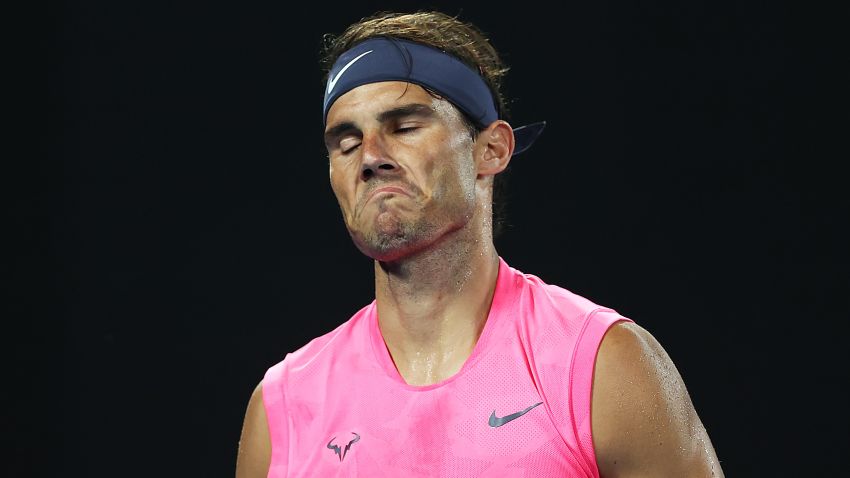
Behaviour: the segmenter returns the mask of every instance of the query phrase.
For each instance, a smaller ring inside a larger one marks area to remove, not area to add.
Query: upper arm
[[[601,343],[594,372],[591,419],[594,445],[600,475],[605,478],[626,477],[719,477],[723,474],[708,436],[693,406],[680,374],[662,347],[647,331],[632,323],[620,323],[611,327]]]
[[[237,458],[236,478],[263,478],[267,477],[270,463],[271,447],[269,431],[263,398],[262,381],[255,389],[250,398],[244,420]]]

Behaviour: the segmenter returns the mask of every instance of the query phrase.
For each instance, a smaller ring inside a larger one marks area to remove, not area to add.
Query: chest
[[[570,472],[571,454],[549,412],[549,401],[562,399],[544,391],[524,363],[496,356],[456,379],[433,389],[417,389],[405,388],[389,377],[379,375],[343,380],[344,386],[334,386],[330,376],[325,388],[314,393],[300,393],[289,401],[292,412],[289,432],[289,476],[403,476],[407,477],[460,476],[582,476]]]

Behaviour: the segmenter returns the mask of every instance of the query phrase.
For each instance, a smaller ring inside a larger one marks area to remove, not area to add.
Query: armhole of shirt
[[[593,477],[599,477],[592,436],[591,419],[591,409],[593,378],[597,354],[604,336],[613,325],[621,321],[632,321],[609,309],[602,308],[593,310],[589,313],[576,344],[570,371],[569,401],[574,433],[587,467]]]
[[[285,477],[287,473],[289,445],[288,440],[289,425],[284,388],[283,362],[280,362],[267,370],[263,380],[263,400],[268,424],[271,447],[271,453],[268,477]]]

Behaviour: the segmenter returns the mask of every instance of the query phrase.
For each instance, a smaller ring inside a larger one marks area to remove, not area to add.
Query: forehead
[[[378,114],[401,106],[413,104],[423,104],[429,106],[436,112],[438,117],[450,122],[460,119],[460,112],[448,101],[434,96],[419,85],[400,81],[389,81],[366,84],[352,89],[338,98],[328,111],[326,130],[337,124],[344,122],[357,122],[375,118]]]

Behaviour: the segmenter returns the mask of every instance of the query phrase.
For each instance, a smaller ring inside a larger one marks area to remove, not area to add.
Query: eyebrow
[[[380,122],[385,122],[403,117],[412,116],[419,116],[425,118],[429,118],[436,115],[436,111],[431,106],[418,103],[412,103],[391,109],[378,114],[377,119]]]
[[[417,103],[412,103],[387,110],[380,113],[376,116],[378,122],[384,123],[404,117],[417,116],[424,118],[430,118],[436,116],[436,112],[433,107],[425,104]],[[347,121],[333,126],[324,133],[324,140],[327,147],[333,144],[337,138],[354,131],[360,130],[353,122]]]

